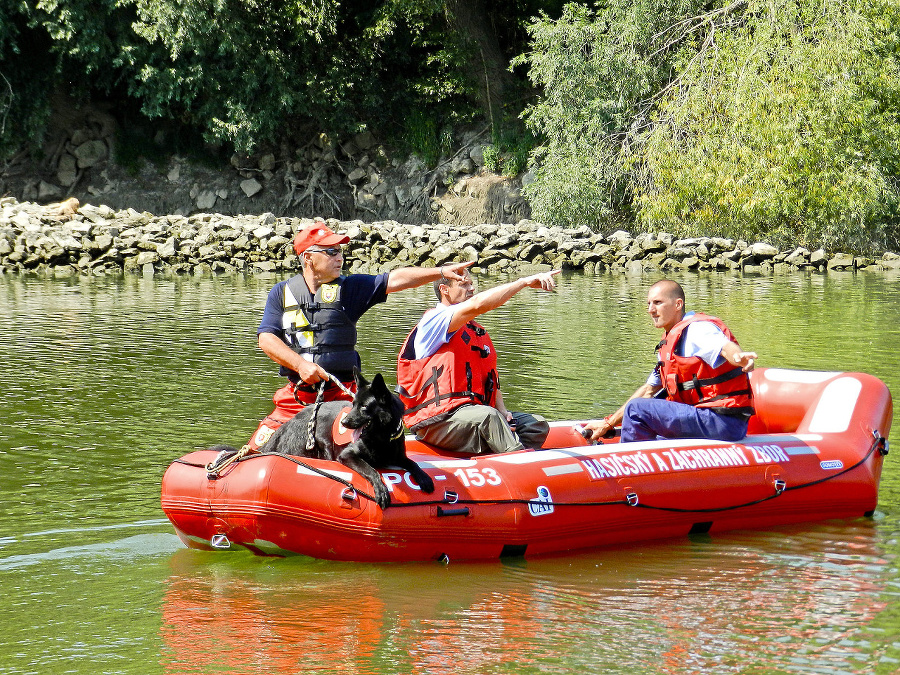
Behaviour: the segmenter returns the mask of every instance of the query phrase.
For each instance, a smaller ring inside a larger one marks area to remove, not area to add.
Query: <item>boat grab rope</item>
[[[788,487],[783,481],[776,481],[774,494],[757,500],[733,506],[703,509],[687,509],[668,507],[653,506],[635,502],[635,506],[657,510],[673,512],[709,513],[736,509],[750,506],[774,499],[784,492],[792,491],[810,487],[833,480],[852,471],[866,462],[877,449],[882,456],[888,455],[887,439],[881,435],[877,430],[873,430],[874,441],[864,457],[854,464],[838,472],[813,481]]]
[[[415,507],[437,505],[459,504],[464,505],[496,505],[511,504],[560,507],[573,506],[606,506],[625,505],[654,510],[682,513],[708,513],[729,511],[744,508],[775,499],[785,492],[811,487],[837,478],[852,471],[865,463],[877,449],[882,456],[888,455],[888,446],[887,439],[874,429],[872,444],[864,457],[854,464],[834,474],[809,482],[788,487],[782,480],[775,480],[774,493],[765,497],[735,505],[707,508],[681,508],[652,505],[641,502],[636,492],[630,492],[622,500],[562,502],[533,499],[460,499],[456,493],[447,490],[442,499],[401,503],[391,502],[389,508]],[[236,462],[245,461],[259,457],[279,456],[289,460],[317,474],[335,481],[343,485],[351,491],[374,502],[373,496],[357,488],[349,481],[327,471],[311,465],[294,456],[271,452],[258,452],[228,459]],[[176,463],[205,469],[209,466],[177,458]],[[241,452],[249,447],[245,445]]]
[[[356,493],[374,502],[375,497],[357,488],[349,481],[327,471],[314,466],[294,456],[276,452],[252,451],[251,447],[244,445],[239,452],[229,457],[221,464],[215,466],[215,471],[210,471],[210,467],[214,465],[215,461],[208,465],[188,461],[182,458],[177,459],[172,462],[196,468],[203,468],[207,470],[207,476],[210,481],[218,479],[223,469],[232,463],[273,456],[281,457],[301,466],[312,472],[335,481],[352,490]]]

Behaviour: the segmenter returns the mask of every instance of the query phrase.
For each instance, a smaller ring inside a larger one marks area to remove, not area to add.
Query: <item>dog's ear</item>
[[[357,390],[369,384],[367,380],[363,376],[359,370],[358,367],[354,366],[353,371],[353,376],[357,386]]]
[[[383,397],[390,396],[390,393],[386,384],[381,374],[377,373],[374,377],[371,386],[373,392]]]

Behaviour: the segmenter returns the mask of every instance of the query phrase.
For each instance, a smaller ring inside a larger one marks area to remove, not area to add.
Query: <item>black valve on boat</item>
[[[873,430],[873,435],[875,439],[875,446],[880,454],[883,456],[889,455],[889,444],[887,438],[881,435],[878,430]]]

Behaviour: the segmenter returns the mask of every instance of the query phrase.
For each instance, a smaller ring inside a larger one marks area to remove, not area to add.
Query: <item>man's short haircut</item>
[[[651,291],[653,288],[660,287],[665,292],[667,296],[674,298],[680,298],[684,304],[686,301],[684,291],[680,284],[672,280],[666,279],[658,281],[651,286]]]
[[[433,282],[434,291],[438,300],[442,300],[441,299],[440,285],[447,285],[449,288],[450,280],[442,276],[438,279]]]

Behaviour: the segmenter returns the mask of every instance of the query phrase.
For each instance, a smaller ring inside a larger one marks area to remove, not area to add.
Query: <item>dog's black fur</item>
[[[397,395],[390,391],[379,373],[369,383],[356,369],[353,374],[357,385],[357,392],[351,408],[342,423],[345,428],[359,430],[359,439],[347,445],[336,445],[332,435],[334,420],[348,403],[341,401],[326,402],[319,405],[317,412],[314,405],[307,406],[301,412],[277,429],[260,450],[267,452],[278,452],[289,455],[335,460],[358,472],[372,484],[376,503],[384,510],[390,503],[390,495],[376,468],[398,467],[409,471],[416,482],[425,493],[434,492],[434,483],[430,476],[406,456],[402,424],[403,404]],[[316,417],[314,432],[314,448],[306,450],[309,422],[314,413]]]

